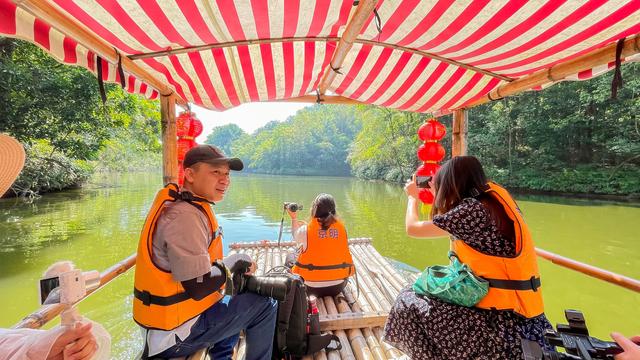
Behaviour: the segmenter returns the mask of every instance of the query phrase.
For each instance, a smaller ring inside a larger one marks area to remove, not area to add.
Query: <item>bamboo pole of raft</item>
[[[378,266],[387,277],[389,281],[399,293],[407,284],[407,280],[402,277],[385,258],[384,260],[381,255],[371,246],[357,246],[356,248],[360,250],[364,253],[368,255],[372,262]]]
[[[344,330],[336,330],[332,333],[339,338],[342,345],[341,349],[339,350],[339,354],[342,360],[355,360],[355,356],[353,353],[348,336]],[[334,304],[332,298],[330,305],[326,300],[331,298],[327,297],[325,298],[318,298],[316,303],[321,303],[325,310],[327,314],[336,314],[338,313],[337,309]],[[332,353],[336,353],[338,351],[333,351],[326,354],[330,357]]]
[[[361,294],[365,294],[357,300],[364,305],[366,304],[366,311],[381,311],[388,312],[391,306],[375,287],[375,283],[370,278],[363,268],[361,268],[357,275],[361,277],[360,285],[362,289]],[[382,341],[383,333],[382,328],[378,327],[373,329],[374,332],[383,346],[387,354],[391,358],[395,358],[401,356],[400,352],[396,349],[387,344]],[[354,261],[359,261],[358,259],[354,259]],[[358,265],[356,265],[356,269],[358,269]],[[348,294],[348,291],[344,292]],[[354,297],[357,294],[353,294]]]
[[[387,360],[387,359],[376,338],[371,329],[372,328],[364,328],[360,330],[374,359],[379,360]],[[343,296],[337,296],[334,298],[334,302],[337,308],[340,313],[353,313],[352,309],[350,308],[348,303]]]
[[[636,292],[640,292],[640,281],[590,265],[549,252],[540,248],[536,248],[537,255],[556,264],[608,282],[628,289]]]
[[[372,252],[366,251],[372,246],[354,246],[351,248],[357,256],[367,258],[366,264],[369,270],[377,272],[377,276],[387,283],[389,289],[388,290],[392,292],[392,296],[394,299],[404,286],[396,280],[390,273],[389,269],[384,265],[379,263],[371,253]]]
[[[315,355],[314,356],[314,360],[322,360],[326,358],[326,360],[340,360],[341,358],[339,351],[333,351],[327,352],[324,350],[322,350]],[[325,306],[322,298],[317,298],[316,303],[320,314],[328,314],[327,310]],[[329,331],[329,333],[334,334],[334,331]],[[319,354],[324,354],[324,357]]]
[[[369,303],[368,299],[362,297],[356,301],[355,297],[356,295],[355,289],[349,285],[348,285],[343,292],[348,302],[353,304],[352,306],[354,311],[365,311],[370,312],[374,311],[373,307]],[[390,359],[395,359],[401,357],[402,353],[390,345],[383,341],[383,331],[381,327],[375,327],[371,329],[382,346],[385,352],[386,356]]]
[[[58,315],[64,310],[64,306],[60,304],[53,305],[45,305],[43,306],[35,312],[27,316],[12,328],[28,328],[37,329],[43,326]],[[106,284],[125,272],[135,265],[136,255],[135,253],[125,259],[103,271],[100,276],[100,284],[98,288],[87,293],[83,299],[104,286]]]
[[[347,329],[342,331],[346,333],[348,340],[346,343],[342,343],[343,349],[348,343],[349,345],[354,357],[358,360],[372,360],[373,357],[363,336],[361,331],[358,329]],[[340,313],[334,301],[333,297],[327,296],[322,299],[324,299],[324,303],[326,307],[329,314],[336,314]]]

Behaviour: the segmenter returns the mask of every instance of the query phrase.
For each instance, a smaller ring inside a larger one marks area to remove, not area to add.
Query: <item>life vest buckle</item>
[[[531,278],[529,279],[531,286],[531,288],[534,292],[538,292],[537,291],[540,286],[540,281],[535,276],[531,276]]]
[[[142,301],[142,303],[146,306],[150,306],[151,304],[151,295],[149,291],[145,290],[139,293],[138,299]]]

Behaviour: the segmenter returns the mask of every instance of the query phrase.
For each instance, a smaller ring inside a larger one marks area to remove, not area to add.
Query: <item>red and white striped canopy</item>
[[[371,13],[328,89],[332,93],[363,102],[397,109],[424,112],[445,111],[462,107],[502,84],[574,58],[640,32],[640,0],[547,0],[379,0],[376,6],[380,21]],[[246,102],[285,99],[314,93],[325,73],[332,71],[331,62],[339,39],[356,10],[353,0],[138,0],[45,0],[65,17],[133,61],[155,78],[168,85],[183,100],[216,110],[224,110]],[[26,39],[39,45],[65,63],[83,66],[95,72],[96,53],[7,0],[0,0],[0,34]],[[141,93],[151,98],[157,97],[158,91],[132,75],[125,74],[127,91]],[[110,81],[120,81],[115,64],[104,63],[103,78]],[[572,79],[587,79],[610,68],[606,66],[576,74]]]

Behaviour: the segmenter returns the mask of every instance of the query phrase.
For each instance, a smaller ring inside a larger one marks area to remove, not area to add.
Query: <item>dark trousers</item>
[[[277,302],[271,298],[261,296],[251,293],[244,293],[232,297],[226,296],[201,314],[197,322],[193,325],[190,335],[183,341],[179,341],[173,346],[156,356],[163,358],[183,357],[192,354],[201,348],[209,348],[209,355],[216,360],[231,359],[234,347],[238,340],[240,331],[245,329],[246,341],[246,360],[269,360],[271,357],[277,312]]]

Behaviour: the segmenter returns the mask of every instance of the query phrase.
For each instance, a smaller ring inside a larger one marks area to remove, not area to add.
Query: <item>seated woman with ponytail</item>
[[[450,248],[464,264],[468,265],[474,273],[489,282],[488,294],[474,306],[468,307],[416,293],[410,286],[400,293],[393,306],[384,329],[384,340],[400,349],[413,359],[522,359],[521,339],[535,341],[546,348],[542,334],[552,327],[544,313],[540,280],[533,241],[519,208],[509,193],[499,185],[488,181],[479,160],[472,156],[458,156],[443,164],[429,184],[434,197],[430,220],[422,221],[418,218],[419,199],[415,181],[409,181],[405,187],[408,200],[405,222],[407,235],[417,238],[450,238]]]
[[[355,273],[352,257],[349,251],[346,229],[336,214],[336,207],[334,198],[328,194],[319,194],[313,202],[311,209],[311,218],[307,225],[302,221],[297,220],[297,213],[287,210],[292,219],[292,232],[295,241],[299,247],[296,261],[289,257],[289,263],[294,263],[292,272],[299,274],[305,281],[308,292],[316,296],[335,296],[345,287],[349,277]]]

